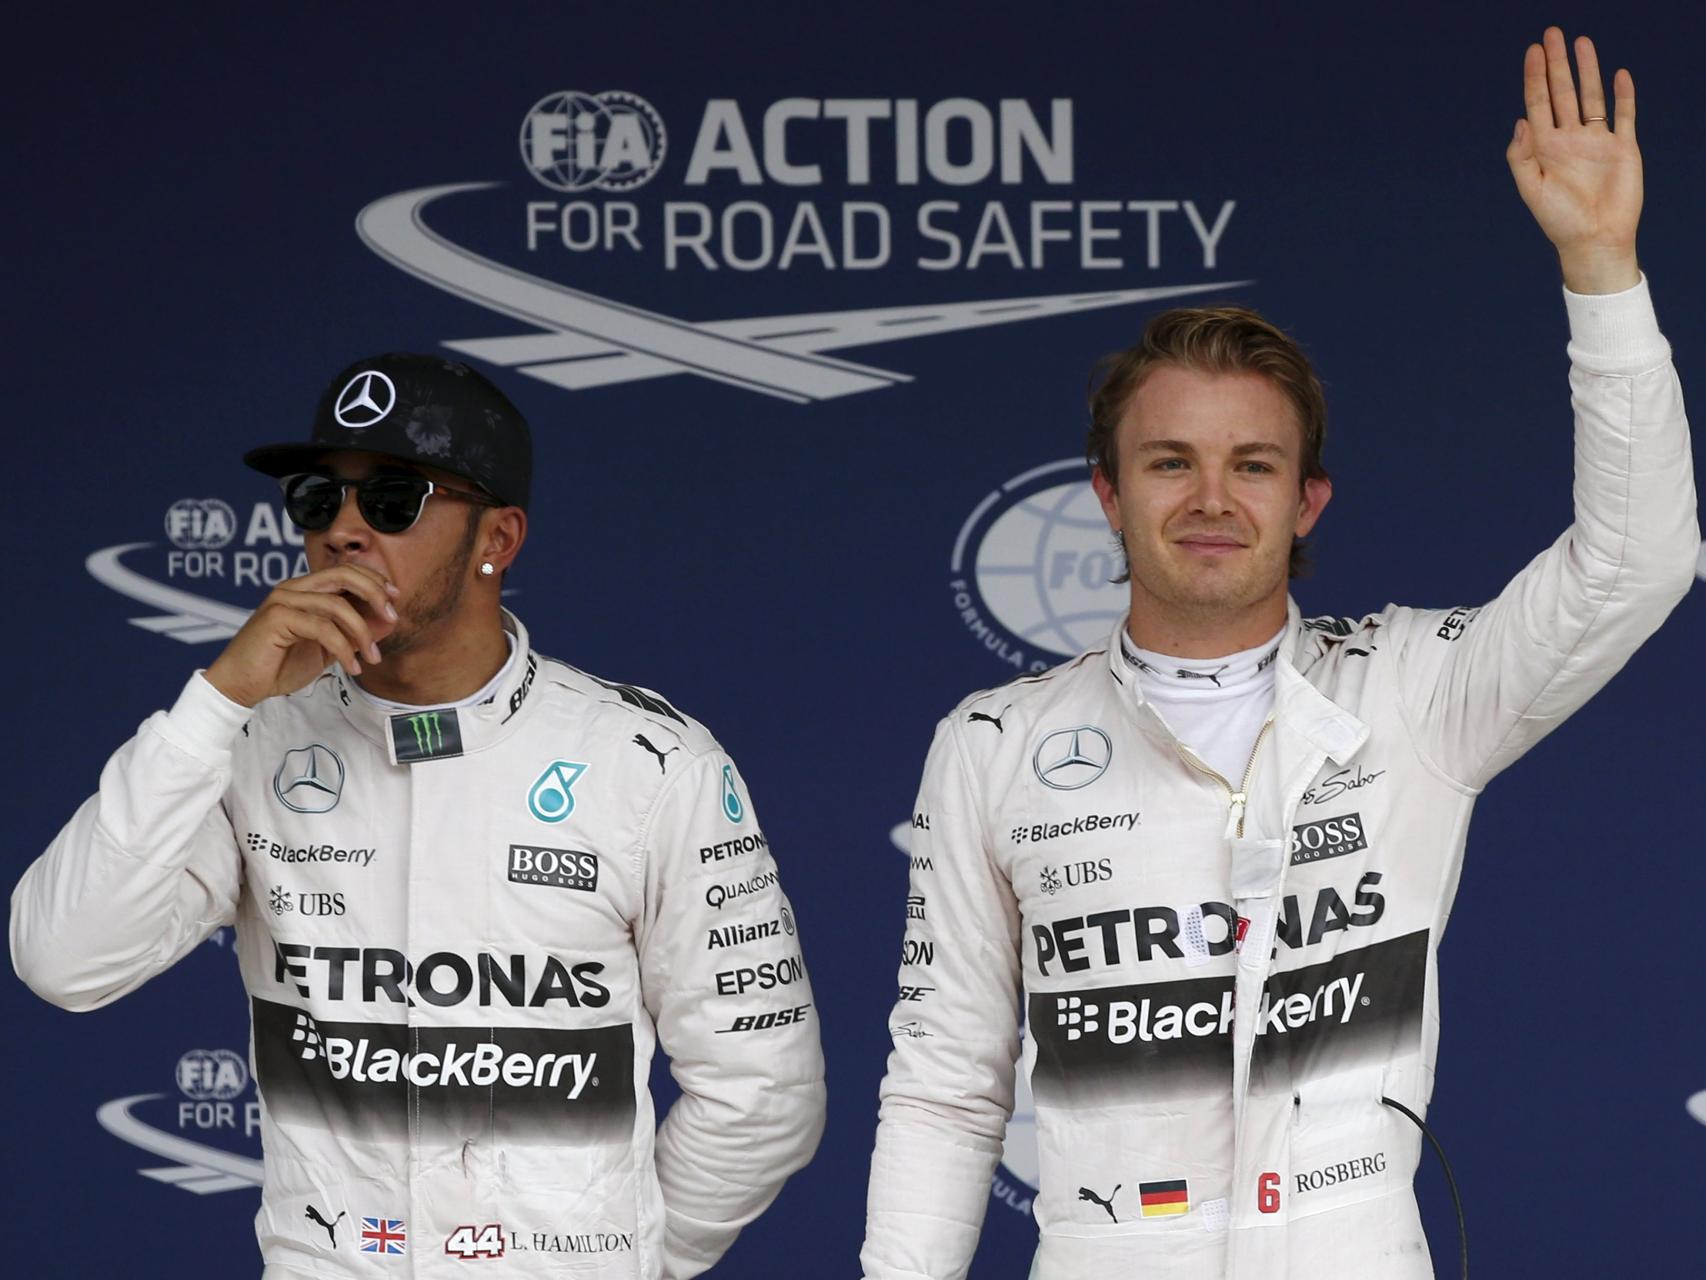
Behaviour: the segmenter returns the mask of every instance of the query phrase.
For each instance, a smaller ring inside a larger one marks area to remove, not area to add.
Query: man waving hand
[[[1642,190],[1632,78],[1620,70],[1609,112],[1592,43],[1578,40],[1579,96],[1558,29],[1525,54],[1526,113],[1507,151],[1520,194],[1559,253],[1570,325],[1576,468],[1574,523],[1485,607],[1303,619],[1288,597],[1287,578],[1333,491],[1321,458],[1325,411],[1320,385],[1297,344],[1252,312],[1225,306],[1158,315],[1138,344],[1107,359],[1091,404],[1091,480],[1129,565],[1131,607],[1105,645],[1050,671],[967,699],[939,725],[918,799],[909,917],[904,1003],[882,1096],[862,1263],[872,1280],[963,1277],[973,1254],[1011,1103],[1024,1009],[1023,1063],[1036,1097],[1040,1166],[1038,1274],[1050,1280],[1119,1275],[1208,1280],[1426,1280],[1434,1275],[1412,1191],[1438,1040],[1436,946],[1456,890],[1472,807],[1482,787],[1603,687],[1688,590],[1699,543],[1688,434],[1679,386],[1634,253]]]

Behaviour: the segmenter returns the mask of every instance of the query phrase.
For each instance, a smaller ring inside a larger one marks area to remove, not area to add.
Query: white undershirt
[[[465,698],[452,703],[434,704],[435,709],[458,708],[479,705],[492,699],[515,665],[517,654],[515,637],[506,630],[504,634],[508,648],[508,655],[502,667],[481,689]],[[353,681],[348,681],[359,695],[369,702],[393,714],[419,712],[422,707],[381,698],[363,689]]]
[[[1285,628],[1259,647],[1213,659],[1184,659],[1140,649],[1122,632],[1122,650],[1127,666],[1136,672],[1142,693],[1181,742],[1236,789],[1241,786],[1260,732],[1273,710],[1276,660]]]

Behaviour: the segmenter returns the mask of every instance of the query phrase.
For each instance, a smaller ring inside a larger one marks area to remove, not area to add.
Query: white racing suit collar
[[[341,711],[352,727],[364,737],[383,747],[392,764],[419,764],[458,757],[485,749],[509,736],[524,718],[540,660],[531,649],[525,627],[509,610],[502,610],[502,626],[514,641],[516,660],[510,663],[507,675],[490,699],[475,706],[426,708],[394,714],[353,690],[341,669],[333,667],[327,672],[337,688]]]
[[[1364,745],[1371,731],[1365,723],[1329,699],[1299,673],[1299,663],[1307,665],[1319,656],[1320,640],[1305,627],[1296,601],[1288,597],[1286,634],[1281,642],[1275,677],[1275,724],[1294,732],[1342,766]],[[1123,652],[1130,612],[1120,615],[1106,646],[1109,673],[1136,706],[1138,722],[1145,732],[1171,741],[1172,734],[1150,705]]]

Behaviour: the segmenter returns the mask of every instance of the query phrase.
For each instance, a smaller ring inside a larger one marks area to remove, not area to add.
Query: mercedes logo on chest
[[[273,784],[275,795],[287,808],[300,813],[326,813],[338,805],[346,775],[345,765],[337,753],[323,744],[314,743],[306,747],[287,751],[275,774]]]
[[[1094,726],[1079,726],[1051,732],[1042,739],[1033,756],[1033,767],[1037,777],[1048,787],[1059,790],[1075,790],[1090,785],[1105,772],[1111,760],[1111,741],[1104,731]]]
[[[334,414],[338,422],[345,427],[354,430],[365,429],[382,420],[395,406],[396,392],[392,381],[384,372],[369,370],[354,375],[340,392],[335,403]]]

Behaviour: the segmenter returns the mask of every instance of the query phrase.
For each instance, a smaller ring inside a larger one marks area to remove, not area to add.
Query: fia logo
[[[530,173],[545,186],[566,193],[586,190],[627,191],[643,185],[658,173],[667,152],[667,135],[660,115],[646,100],[628,92],[610,91],[594,95],[576,91],[563,91],[546,95],[529,110],[522,123],[520,138],[521,156]]]

